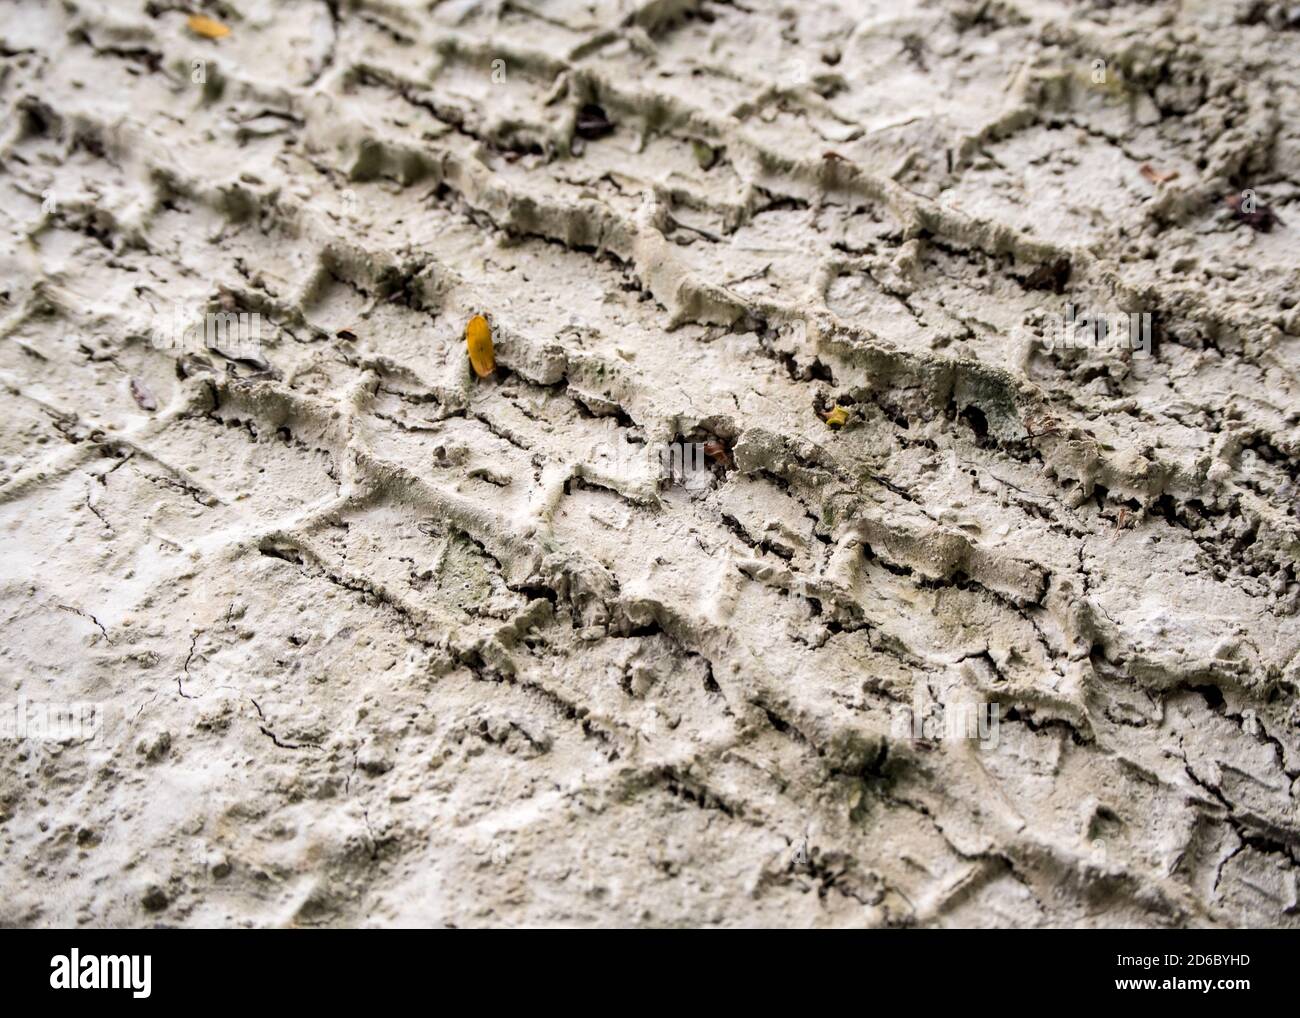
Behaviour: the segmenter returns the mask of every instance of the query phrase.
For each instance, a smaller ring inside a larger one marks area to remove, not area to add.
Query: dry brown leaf
[[[211,18],[201,15],[190,15],[187,23],[190,30],[200,36],[210,39],[219,39],[230,35],[230,29],[225,25]]]
[[[1179,176],[1179,171],[1175,170],[1163,172],[1157,170],[1148,163],[1144,163],[1139,169],[1140,174],[1147,180],[1152,183],[1161,184],[1174,180]]]

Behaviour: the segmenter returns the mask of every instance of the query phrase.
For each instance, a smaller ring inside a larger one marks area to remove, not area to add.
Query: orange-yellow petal
[[[492,373],[495,367],[494,352],[490,327],[486,319],[481,315],[475,315],[468,323],[466,329],[466,340],[470,362],[476,374],[480,377],[486,377]]]
[[[826,415],[825,420],[828,426],[838,429],[843,427],[850,420],[850,413],[844,408],[837,405]]]
[[[202,15],[190,15],[187,22],[189,29],[196,34],[205,38],[214,39],[224,38],[230,34],[230,29],[220,22]]]

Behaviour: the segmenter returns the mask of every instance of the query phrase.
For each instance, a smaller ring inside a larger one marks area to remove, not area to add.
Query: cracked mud
[[[175,2],[14,3],[1,29],[0,466],[0,651],[7,704],[99,704],[103,724],[88,737],[0,740],[0,922],[6,925],[291,925],[1297,926],[1300,837],[1300,518],[1299,117],[1300,26],[1285,5],[1262,3],[820,3],[225,1],[203,7],[230,34],[205,38]],[[1150,348],[1052,345],[1051,323],[1070,310],[1151,315]],[[996,738],[933,738],[921,715],[967,705],[996,710]],[[258,346],[185,342],[187,322],[258,315]],[[476,313],[490,321],[496,371],[479,380],[467,361],[463,330]],[[656,450],[699,448],[705,464],[663,477]]]

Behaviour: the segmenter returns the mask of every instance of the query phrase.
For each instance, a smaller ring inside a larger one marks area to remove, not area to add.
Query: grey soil
[[[223,0],[206,8],[231,34],[200,38],[179,3],[32,1],[8,5],[0,29],[0,387],[0,701],[103,705],[94,738],[0,740],[0,923],[22,925],[303,925],[1300,926],[1300,529],[1299,19],[1288,5],[1257,2],[606,3]],[[1068,308],[1152,315],[1152,350],[1052,348],[1048,329]],[[260,315],[261,352],[174,348],[176,310]],[[996,738],[933,738],[908,718],[965,704],[996,704]],[[702,485],[661,480],[653,453],[672,443],[717,443]],[[469,371],[462,330],[481,311],[492,322],[498,372],[482,382]],[[1281,222],[1247,221],[1223,200],[1247,191]]]

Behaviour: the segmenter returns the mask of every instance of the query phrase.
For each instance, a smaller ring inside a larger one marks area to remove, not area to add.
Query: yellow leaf
[[[187,23],[190,30],[200,36],[211,39],[219,39],[230,35],[230,29],[225,25],[211,18],[201,15],[190,15]]]
[[[825,420],[828,426],[835,428],[840,428],[844,426],[850,418],[849,412],[843,407],[837,405],[826,415]]]
[[[490,327],[483,315],[475,315],[468,323],[465,330],[467,347],[470,361],[475,373],[483,379],[492,373],[495,366],[493,346]]]

